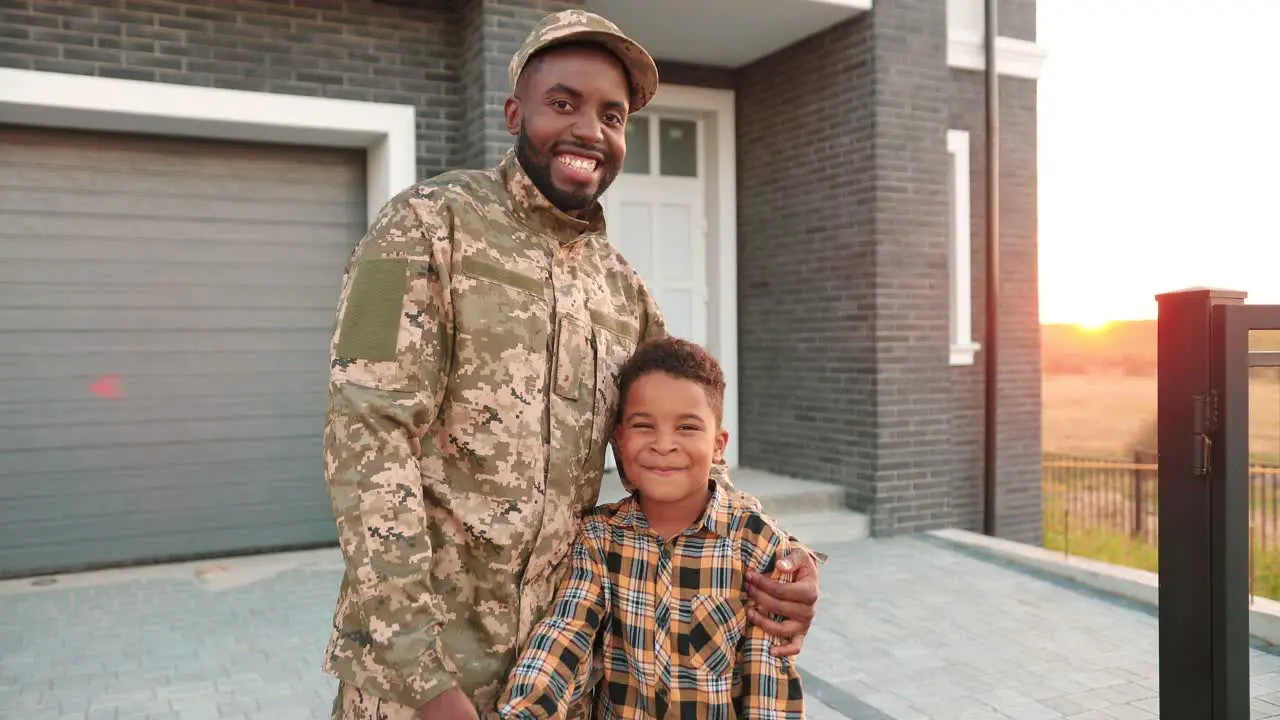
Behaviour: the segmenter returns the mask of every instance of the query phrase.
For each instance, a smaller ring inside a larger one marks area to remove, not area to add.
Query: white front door
[[[708,286],[706,232],[706,180],[702,149],[704,124],[701,120],[675,114],[646,112],[629,120],[627,132],[628,150],[626,166],[603,198],[609,238],[631,265],[635,267],[658,302],[671,335],[708,345]],[[616,467],[612,453],[606,453],[606,468]]]

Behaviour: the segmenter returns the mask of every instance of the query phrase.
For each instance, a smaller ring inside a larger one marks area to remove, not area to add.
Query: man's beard
[[[556,186],[551,177],[551,163],[555,161],[552,152],[539,153],[534,147],[523,122],[516,143],[516,155],[523,169],[538,190],[554,205],[563,212],[568,213],[576,212],[589,208],[605,192],[617,176],[610,174],[604,162],[600,163],[601,176],[595,193],[587,193],[566,191]]]

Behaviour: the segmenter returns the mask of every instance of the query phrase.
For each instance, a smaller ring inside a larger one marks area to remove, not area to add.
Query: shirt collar
[[[734,508],[731,500],[719,483],[709,481],[712,493],[699,521],[683,532],[682,535],[692,535],[703,530],[711,534],[726,537],[730,537],[733,512]],[[643,530],[649,528],[649,524],[640,509],[635,494],[633,493],[624,499],[618,512],[614,515],[613,524],[622,527],[631,527]]]
[[[561,244],[571,243],[586,233],[605,234],[605,222],[603,210],[598,201],[594,202],[586,220],[568,215],[555,206],[536,186],[523,168],[513,147],[507,150],[498,168],[499,174],[511,197],[512,211],[533,228],[555,235]]]

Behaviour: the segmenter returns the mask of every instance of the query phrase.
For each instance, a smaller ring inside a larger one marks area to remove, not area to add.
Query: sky
[[[1248,303],[1280,303],[1280,0],[1038,0],[1038,42],[1048,51],[1038,89],[1039,223],[1041,321],[1097,324],[1104,321],[1155,318],[1155,294],[1197,285],[1248,291]]]

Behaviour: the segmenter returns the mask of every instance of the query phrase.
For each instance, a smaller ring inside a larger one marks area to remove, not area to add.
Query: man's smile
[[[554,156],[556,163],[566,179],[580,183],[588,183],[596,180],[600,164],[599,159],[576,153],[559,153]]]

